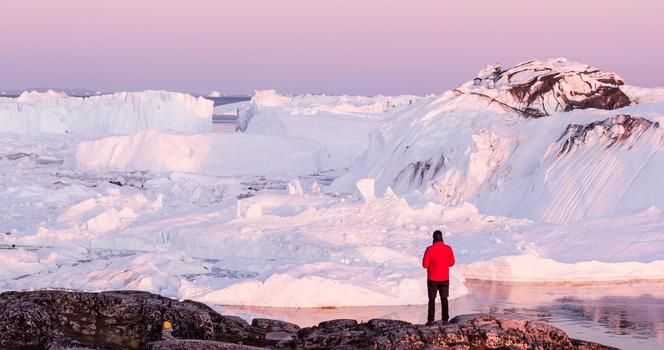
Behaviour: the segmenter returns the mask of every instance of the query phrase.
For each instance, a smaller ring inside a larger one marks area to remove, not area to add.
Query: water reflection
[[[450,315],[484,312],[509,314],[548,322],[566,331],[571,337],[589,340],[626,349],[664,349],[664,282],[593,284],[534,285],[476,282],[468,282],[469,295],[450,301]],[[337,318],[349,318],[361,320],[376,318],[400,319],[415,323],[423,323],[426,319],[426,304],[406,306],[356,307],[340,308],[278,308],[236,307],[226,306],[217,308],[223,313],[237,315],[247,319],[258,317],[266,317],[285,320],[304,326],[314,325],[322,321]]]

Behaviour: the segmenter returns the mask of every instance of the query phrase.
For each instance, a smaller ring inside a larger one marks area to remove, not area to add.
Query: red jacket
[[[449,268],[455,264],[455,257],[452,248],[442,242],[436,242],[425,250],[424,256],[422,262],[422,266],[427,269],[427,279],[434,281],[449,281]]]

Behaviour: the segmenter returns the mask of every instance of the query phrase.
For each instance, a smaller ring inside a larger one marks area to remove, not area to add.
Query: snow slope
[[[211,116],[213,109],[213,102],[201,97],[196,98],[188,94],[162,91],[122,92],[106,95],[84,97],[72,97],[50,90],[45,93],[25,92],[15,99],[0,99],[0,132],[21,133],[71,133],[124,134],[147,129],[187,133],[200,133],[210,131]]]
[[[651,206],[664,207],[663,196],[664,186],[657,180],[661,172],[663,133],[659,125],[664,109],[661,102],[634,104],[615,96],[627,96],[621,89],[622,82],[615,74],[602,72],[591,67],[558,59],[545,62],[533,61],[504,71],[498,70],[494,72],[497,77],[487,78],[485,71],[475,80],[454,91],[449,91],[432,101],[425,101],[398,117],[387,121],[371,134],[371,144],[349,174],[337,181],[334,188],[340,190],[351,188],[356,178],[375,178],[379,192],[391,186],[398,194],[416,190],[434,195],[449,206],[471,201],[483,213],[527,218],[562,223],[616,214],[626,210],[641,210]],[[549,90],[540,87],[552,76],[559,78]],[[609,108],[622,107],[614,110],[594,109],[587,106]]]

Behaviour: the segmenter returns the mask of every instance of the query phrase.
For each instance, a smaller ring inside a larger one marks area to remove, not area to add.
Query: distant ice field
[[[82,290],[137,289],[214,304],[274,307],[316,307],[418,305],[427,302],[421,257],[435,229],[441,229],[458,257],[452,271],[451,298],[468,294],[467,281],[479,280],[518,283],[564,283],[664,281],[664,187],[660,181],[664,140],[661,127],[664,92],[627,86],[614,74],[560,59],[527,62],[507,70],[492,65],[460,88],[435,96],[285,96],[272,91],[258,91],[251,100],[216,106],[209,100],[180,93],[153,91],[115,94],[83,99],[56,92],[29,92],[0,102],[0,290],[54,288]],[[234,115],[238,116],[232,131],[214,132],[213,115]]]

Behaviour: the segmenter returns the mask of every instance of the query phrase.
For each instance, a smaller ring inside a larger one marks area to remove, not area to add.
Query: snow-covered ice
[[[236,123],[236,129],[245,134],[253,134],[301,138],[317,143],[324,154],[325,161],[323,167],[327,169],[342,169],[348,167],[368,145],[368,135],[378,121],[391,118],[395,114],[411,107],[424,98],[407,95],[391,97],[387,96],[364,97],[360,96],[341,96],[311,95],[293,96],[281,95],[273,90],[256,91],[248,108],[241,109],[239,118]]]
[[[422,304],[426,302],[425,273],[419,260],[435,229],[440,229],[455,251],[458,265],[451,269],[451,298],[467,294],[466,281],[471,279],[522,282],[571,283],[598,281],[664,280],[664,187],[661,183],[664,99],[661,90],[625,86],[618,76],[561,59],[520,65],[516,71],[490,67],[460,88],[435,97],[284,96],[272,91],[257,92],[252,101],[216,109],[240,114],[236,133],[209,133],[212,104],[183,94],[152,92],[98,96],[78,100],[53,93],[28,95],[0,101],[0,225],[0,289],[64,288],[85,290],[138,289],[215,304],[301,307]],[[558,84],[543,93],[544,103],[523,97],[538,90],[536,82],[545,76]],[[599,101],[586,101],[574,93],[603,94]],[[561,106],[549,99],[572,94]]]
[[[77,169],[92,172],[121,171],[148,171],[153,173],[176,172],[183,172],[225,176],[242,175],[278,175],[282,174],[294,176],[312,174],[322,170],[326,160],[326,154],[316,143],[300,138],[245,134],[203,134],[189,135],[165,133],[154,130],[146,130],[129,135],[105,137],[97,140],[78,143],[75,158]]]
[[[50,90],[44,94],[35,91],[22,93],[18,98],[0,98],[0,132],[19,133],[72,133],[125,134],[147,129],[187,133],[202,133],[211,131],[210,123],[213,110],[213,102],[201,97],[197,98],[183,93],[160,91],[126,92],[86,97],[70,97],[65,94]]]

